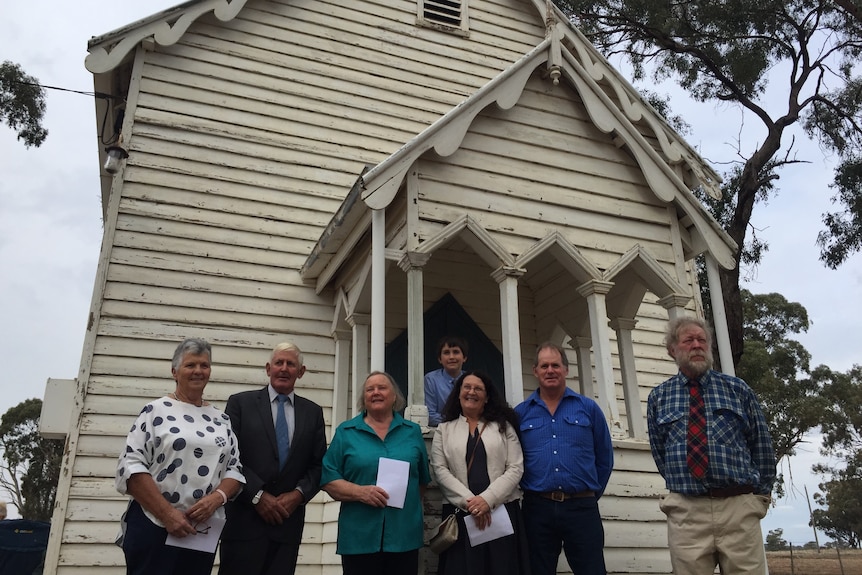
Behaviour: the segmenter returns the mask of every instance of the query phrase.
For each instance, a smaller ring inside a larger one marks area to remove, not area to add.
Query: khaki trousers
[[[716,565],[720,566],[722,575],[763,575],[767,573],[766,559],[760,521],[766,515],[771,499],[765,495],[747,494],[724,498],[701,497],[670,493],[660,496],[660,508],[667,517],[669,547],[673,572],[677,575],[713,575]]]

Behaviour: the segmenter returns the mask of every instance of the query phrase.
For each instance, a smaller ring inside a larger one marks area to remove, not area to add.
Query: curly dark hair
[[[460,400],[460,392],[465,378],[471,375],[480,379],[484,383],[487,400],[482,416],[485,421],[489,422],[493,421],[499,425],[501,432],[505,432],[507,424],[512,425],[514,429],[518,430],[518,421],[517,416],[513,409],[508,405],[503,397],[494,385],[489,375],[480,370],[471,370],[463,373],[454,383],[453,388],[441,412],[441,418],[442,422],[454,420],[462,415]]]

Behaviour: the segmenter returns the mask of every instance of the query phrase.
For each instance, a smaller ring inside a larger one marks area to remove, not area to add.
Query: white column
[[[612,287],[614,283],[597,280],[591,280],[576,289],[587,301],[590,319],[591,334],[596,370],[596,382],[598,394],[598,401],[608,419],[611,433],[615,437],[626,437],[621,425],[616,399],[611,353],[608,321],[605,297]]]
[[[357,415],[355,406],[362,392],[362,386],[368,374],[371,370],[369,362],[369,327],[370,315],[354,313],[346,318],[348,322],[352,327],[352,376],[351,380],[352,396],[352,405],[350,411],[350,416]]]
[[[423,285],[423,267],[430,258],[430,254],[411,252],[407,252],[398,263],[399,267],[407,273],[407,292],[408,308],[407,312],[408,348],[407,366],[408,370],[406,419],[417,423],[424,428],[428,428],[428,411],[424,399],[424,341],[423,308],[424,304]]]
[[[331,423],[331,433],[342,422],[347,420],[350,412],[349,401],[350,380],[349,382],[351,347],[351,333],[347,330],[335,330],[332,335],[335,342],[335,357],[333,391],[333,399]]]
[[[372,210],[372,259],[371,282],[372,289],[371,298],[371,366],[372,370],[384,371],[385,367],[385,276],[386,272],[385,245],[385,211],[381,209]]]
[[[692,297],[687,295],[679,294],[672,294],[659,299],[658,303],[667,310],[669,319],[672,320],[687,314],[685,307],[691,301]]]
[[[504,384],[507,402],[513,406],[522,402],[524,398],[523,389],[523,372],[521,356],[518,297],[518,278],[522,276],[527,270],[504,266],[492,272],[491,276],[498,284],[500,288],[500,296],[504,373],[505,380]]]
[[[635,438],[644,439],[648,437],[640,398],[633,345],[632,332],[636,325],[637,321],[633,319],[623,318],[617,318],[611,321],[611,327],[616,331],[623,389],[626,408],[629,436]]]
[[[577,353],[578,369],[578,375],[580,386],[580,393],[595,400],[595,387],[593,379],[592,362],[590,351],[592,343],[590,338],[579,336],[571,339]]]
[[[713,314],[714,329],[719,355],[720,370],[724,373],[735,376],[735,370],[732,355],[727,323],[726,310],[724,306],[723,295],[718,264],[708,251],[705,255],[706,268]]]

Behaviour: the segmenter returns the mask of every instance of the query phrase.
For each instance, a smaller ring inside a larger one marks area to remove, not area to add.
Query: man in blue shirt
[[[563,348],[548,342],[539,345],[533,369],[539,388],[515,409],[519,419],[525,468],[520,487],[524,490],[523,511],[525,528],[530,550],[531,575],[554,575],[561,549],[565,552],[569,566],[577,575],[606,575],[603,553],[604,535],[598,502],[608,483],[613,467],[613,448],[605,415],[594,400],[576,393],[567,387],[568,360]]]
[[[437,343],[437,355],[441,368],[427,373],[424,378],[424,389],[425,401],[429,414],[429,426],[437,426],[441,421],[443,408],[454,386],[453,382],[463,373],[463,366],[467,359],[468,349],[466,341],[456,336],[445,336]]]
[[[681,317],[669,322],[666,337],[667,351],[679,366],[679,373],[652,390],[648,398],[647,417],[652,455],[670,493],[660,496],[660,507],[667,517],[669,546],[673,571],[690,575],[711,575],[718,564],[725,575],[760,574],[767,572],[760,521],[766,514],[776,473],[776,463],[771,438],[763,413],[754,393],[743,380],[712,370],[711,333],[703,320],[691,317]],[[689,421],[703,421],[701,432],[698,425],[690,429]]]

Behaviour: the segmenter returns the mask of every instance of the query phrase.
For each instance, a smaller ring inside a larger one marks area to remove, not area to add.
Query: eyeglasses
[[[463,390],[468,392],[483,393],[486,391],[484,387],[475,386],[471,385],[463,385],[462,388]]]

